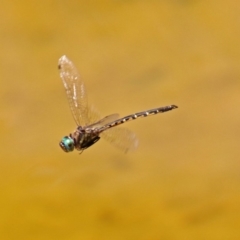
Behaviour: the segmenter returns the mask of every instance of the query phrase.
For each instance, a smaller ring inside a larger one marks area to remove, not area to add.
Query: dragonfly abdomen
[[[99,133],[100,132],[104,131],[108,129],[116,126],[122,124],[131,120],[134,120],[138,118],[143,117],[151,116],[156,114],[161,113],[172,110],[176,108],[179,108],[175,105],[171,105],[163,107],[148,110],[146,111],[140,112],[133,114],[127,116],[114,121],[111,123],[107,124],[99,129]]]

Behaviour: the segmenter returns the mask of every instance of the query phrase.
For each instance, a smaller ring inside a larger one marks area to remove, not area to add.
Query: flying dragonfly
[[[58,67],[60,74],[67,96],[70,108],[77,127],[75,131],[71,133],[67,136],[63,137],[59,144],[62,149],[66,152],[70,152],[75,149],[81,152],[96,143],[101,137],[110,142],[121,150],[125,152],[136,149],[138,145],[138,139],[134,133],[127,129],[119,127],[115,128],[117,126],[132,120],[142,117],[152,116],[159,113],[163,113],[178,108],[176,105],[170,105],[136,113],[120,118],[118,114],[111,114],[101,119],[96,111],[91,107],[88,104],[87,94],[84,83],[72,61],[71,61],[64,55],[59,60]]]

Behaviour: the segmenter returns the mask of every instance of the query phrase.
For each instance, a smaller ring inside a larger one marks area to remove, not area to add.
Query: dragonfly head
[[[74,150],[74,140],[69,136],[65,136],[65,138],[64,136],[59,144],[60,146],[65,152],[69,152]]]

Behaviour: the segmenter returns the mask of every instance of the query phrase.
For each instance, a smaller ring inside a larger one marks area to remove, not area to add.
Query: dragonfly
[[[145,111],[139,112],[120,118],[119,114],[112,114],[100,119],[100,115],[92,106],[89,107],[85,85],[80,76],[77,69],[71,60],[70,60],[64,55],[59,59],[58,66],[60,73],[60,77],[63,83],[67,96],[70,109],[77,126],[76,130],[69,134],[69,135],[62,138],[59,144],[63,151],[70,152],[75,149],[81,152],[96,143],[102,137],[117,147],[125,153],[131,150],[135,150],[138,146],[138,139],[134,133],[125,128],[120,127],[114,128],[117,126],[125,123],[131,120],[134,120],[143,117],[151,116],[159,113],[163,113],[178,108],[176,105],[170,105],[156,108]]]

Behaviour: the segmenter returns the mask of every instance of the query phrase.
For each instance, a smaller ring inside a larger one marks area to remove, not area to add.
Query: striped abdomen
[[[114,121],[108,124],[107,124],[99,129],[97,130],[100,132],[107,130],[107,129],[124,123],[128,121],[138,119],[136,118],[151,116],[159,113],[163,113],[169,111],[173,109],[178,108],[176,105],[169,105],[171,106],[167,106],[153,109],[129,115]]]

